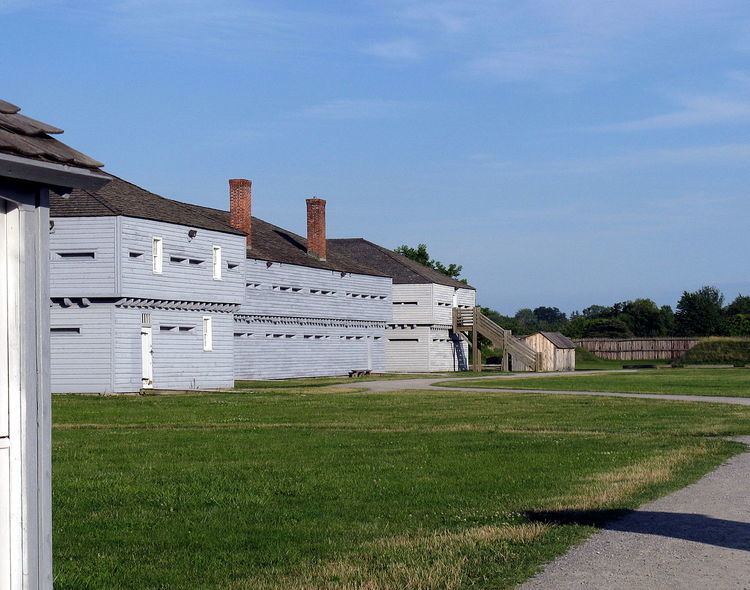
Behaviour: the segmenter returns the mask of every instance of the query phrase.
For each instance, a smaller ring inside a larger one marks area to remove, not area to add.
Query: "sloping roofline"
[[[363,238],[329,239],[329,248],[338,249],[358,262],[371,266],[392,277],[394,284],[426,284],[431,283],[471,290],[475,290],[473,286],[448,276],[432,268],[419,263],[398,253]]]
[[[61,193],[71,187],[96,189],[108,182],[110,178],[100,172],[101,163],[55,139],[49,135],[64,133],[61,129],[36,120],[21,114],[19,107],[6,101],[0,100],[0,176],[17,180],[33,182],[52,187],[60,187]]]
[[[112,181],[106,186],[97,191],[77,190],[73,192],[73,198],[67,199],[58,194],[51,194],[51,217],[101,217],[120,216],[198,228],[230,234],[245,236],[245,233],[231,226],[229,211],[178,201],[161,196],[112,174]],[[341,272],[390,278],[387,274],[355,260],[340,251],[330,251],[326,261],[308,256],[306,239],[292,232],[253,216],[253,245],[247,252],[247,258]]]

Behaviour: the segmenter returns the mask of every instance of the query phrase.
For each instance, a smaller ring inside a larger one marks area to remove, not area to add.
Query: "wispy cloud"
[[[465,68],[471,74],[500,81],[519,81],[543,79],[545,75],[565,73],[572,74],[579,72],[588,65],[588,56],[583,48],[564,43],[553,51],[551,46],[556,44],[548,39],[539,39],[527,41],[493,51],[489,54],[467,60]]]
[[[476,154],[468,156],[468,160],[480,166],[492,168],[507,174],[535,175],[572,174],[593,174],[604,171],[642,169],[657,166],[746,166],[750,164],[750,143],[731,143],[725,144],[639,150],[610,155],[559,159],[535,162],[521,161],[516,162],[503,158],[494,158],[489,154]]]
[[[335,99],[304,108],[297,114],[304,117],[321,119],[338,120],[377,119],[395,117],[413,108],[415,104],[402,101],[382,99]]]
[[[704,30],[721,21],[727,28],[746,8],[740,0],[693,0],[688,10],[683,0],[632,0],[625,2],[594,0],[539,0],[534,2],[483,0],[383,0],[380,4],[390,15],[395,25],[435,53],[454,54],[458,70],[477,77],[505,82],[525,81],[548,82],[555,76],[579,79],[595,71],[602,76],[612,77],[623,70],[623,65],[634,61],[655,40],[669,45],[673,36],[696,28]]]
[[[679,99],[680,107],[674,111],[599,127],[597,129],[603,131],[633,131],[667,129],[744,122],[750,121],[750,102],[748,98],[712,96],[686,96]]]
[[[417,42],[412,39],[397,39],[393,40],[373,43],[364,49],[365,53],[378,57],[390,60],[399,61],[414,61],[419,59],[422,55],[422,51]]]

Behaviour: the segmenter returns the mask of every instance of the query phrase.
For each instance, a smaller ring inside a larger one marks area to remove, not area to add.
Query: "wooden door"
[[[141,333],[142,357],[142,388],[146,389],[153,388],[153,352],[152,331],[152,327],[148,326],[141,326]]]

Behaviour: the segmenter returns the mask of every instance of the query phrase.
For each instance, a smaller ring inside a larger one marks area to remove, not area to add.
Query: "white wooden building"
[[[476,293],[474,288],[386,248],[360,238],[330,240],[330,248],[391,277],[393,281],[392,315],[387,327],[386,370],[390,372],[425,372],[466,370],[468,366],[468,342],[464,337],[452,331],[452,319],[453,309],[472,309],[476,303]]]
[[[385,327],[391,312],[391,279],[339,254],[325,252],[325,201],[313,198],[307,207],[313,211],[309,232],[318,238],[316,250],[309,249],[305,238],[251,216],[251,182],[241,179],[230,181],[230,210],[217,210],[164,198],[115,176],[101,191],[74,191],[74,200],[52,195],[51,263],[52,331],[52,385],[55,392],[131,392],[146,388],[177,389],[213,389],[233,387],[235,379],[273,378],[347,374],[351,371],[383,371],[385,367]]]
[[[96,189],[109,179],[97,171],[101,164],[57,141],[51,135],[62,133],[59,129],[23,116],[15,105],[0,100],[0,590],[35,590],[52,589],[51,513],[51,401],[49,391],[49,290],[48,263],[49,193],[51,188],[65,194],[73,187]]]

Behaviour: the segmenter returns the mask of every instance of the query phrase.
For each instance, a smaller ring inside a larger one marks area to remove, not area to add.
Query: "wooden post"
[[[481,354],[479,350],[478,339],[478,308],[474,306],[473,313],[472,340],[473,358],[474,372],[481,372],[482,368],[481,363]]]
[[[503,332],[503,349],[501,369],[503,372],[507,372],[509,369],[509,360],[508,343],[509,339],[508,335],[509,333],[507,330]]]

